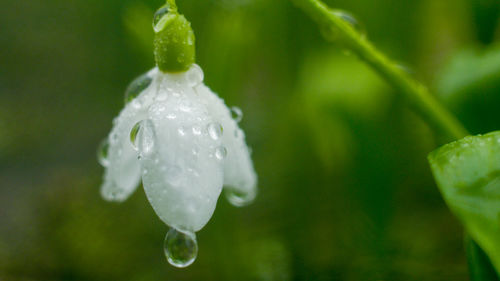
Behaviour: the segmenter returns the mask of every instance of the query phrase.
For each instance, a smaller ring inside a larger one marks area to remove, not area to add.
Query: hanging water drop
[[[340,10],[333,10],[332,13],[346,22],[354,29],[358,32],[364,37],[366,33],[364,26],[357,20],[355,16],[350,13],[346,11]]]
[[[230,187],[226,187],[224,188],[225,192],[225,195],[229,203],[237,207],[242,207],[248,205],[253,202],[256,196],[256,192],[254,190],[246,191],[238,190],[234,188]]]
[[[142,92],[147,88],[148,88],[152,81],[152,79],[147,73],[138,77],[131,82],[128,86],[125,92],[125,104],[126,104],[133,100]]]
[[[109,142],[107,138],[103,140],[102,140],[98,147],[97,154],[98,161],[103,167],[107,167],[109,164],[108,154],[109,150]]]
[[[239,107],[235,106],[234,106],[230,108],[231,112],[231,115],[233,120],[238,123],[239,122],[241,121],[243,117],[243,113],[241,109]]]
[[[153,28],[156,33],[162,31],[165,26],[168,19],[168,15],[170,8],[168,4],[166,4],[158,9],[155,13],[153,17]]]
[[[215,157],[219,160],[223,160],[227,155],[227,150],[224,146],[220,146],[215,149],[215,154],[214,152]]]
[[[207,127],[207,130],[211,138],[215,140],[219,139],[222,136],[223,132],[223,128],[220,123],[215,122],[214,123],[210,123]]]
[[[183,268],[188,266],[192,264],[195,260],[197,256],[198,248],[195,234],[191,232],[183,232],[179,231],[172,227],[168,232],[165,238],[164,245],[164,251],[167,259],[170,264],[176,267]]]
[[[138,140],[137,135],[138,135],[141,124],[142,121],[138,121],[133,127],[130,132],[130,141],[132,145],[135,150],[138,150],[137,141]]]

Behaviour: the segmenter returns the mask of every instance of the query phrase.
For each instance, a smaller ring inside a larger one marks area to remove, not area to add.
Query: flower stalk
[[[327,40],[342,40],[348,49],[357,55],[376,71],[389,83],[401,93],[406,98],[417,113],[430,125],[438,132],[444,135],[446,142],[463,138],[469,134],[457,118],[450,113],[445,107],[443,107],[424,85],[413,79],[404,70],[378,50],[367,40],[365,35],[360,33],[350,24],[335,13],[329,7],[319,0],[292,0],[296,5],[302,9],[313,19],[320,25]]]

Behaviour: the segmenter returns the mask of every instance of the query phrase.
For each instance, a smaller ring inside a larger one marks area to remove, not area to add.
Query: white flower
[[[184,231],[198,231],[206,224],[212,215],[223,186],[229,189],[229,200],[236,205],[242,205],[252,200],[256,194],[256,184],[257,178],[243,132],[231,115],[231,111],[218,96],[202,83],[203,73],[199,66],[193,64],[188,71],[174,74],[161,72],[156,68],[152,70],[140,81],[147,86],[140,94],[128,103],[113,123],[113,128],[108,138],[109,147],[105,158],[101,162],[106,168],[101,193],[106,200],[121,201],[127,199],[140,183],[141,177],[146,194],[157,215],[169,226]]]

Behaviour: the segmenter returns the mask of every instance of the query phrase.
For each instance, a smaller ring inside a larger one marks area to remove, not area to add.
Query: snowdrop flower
[[[189,23],[177,10],[173,1],[169,0],[166,6],[159,9],[154,18],[155,40],[155,55],[158,66],[133,81],[126,91],[126,106],[114,120],[111,132],[102,145],[99,154],[101,163],[105,168],[104,181],[100,191],[105,200],[122,202],[128,198],[142,181],[148,199],[159,218],[171,227],[165,241],[165,252],[170,263],[179,267],[187,266],[196,259],[197,249],[195,232],[201,229],[211,218],[223,186],[228,192],[228,198],[233,205],[242,206],[252,201],[256,194],[257,178],[243,132],[238,125],[242,112],[237,108],[229,109],[219,97],[203,84],[203,71],[194,62],[194,36]]]

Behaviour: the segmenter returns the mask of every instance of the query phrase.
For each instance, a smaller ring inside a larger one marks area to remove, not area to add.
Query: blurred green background
[[[196,263],[183,270],[168,265],[161,246],[168,228],[156,217],[141,188],[124,204],[109,204],[99,197],[102,171],[95,158],[97,144],[110,130],[112,120],[123,106],[123,92],[130,80],[153,67],[151,19],[155,9],[164,3],[160,0],[54,0],[36,1],[0,0],[0,280],[288,280],[468,280],[463,243],[463,229],[445,205],[433,181],[425,158],[441,141],[402,101],[394,90],[354,56],[334,44],[325,42],[315,24],[287,0],[177,0],[180,10],[191,22],[197,38],[197,61],[205,73],[205,82],[229,104],[241,106],[245,114],[242,122],[259,176],[260,193],[253,205],[234,209],[222,196],[210,223],[198,233],[199,253]],[[422,81],[451,108],[474,134],[500,129],[500,57],[499,0],[329,0],[328,4],[354,13],[366,28],[368,38]]]

